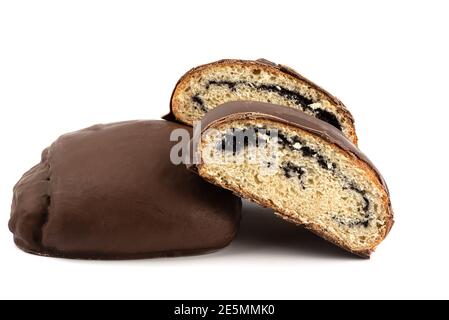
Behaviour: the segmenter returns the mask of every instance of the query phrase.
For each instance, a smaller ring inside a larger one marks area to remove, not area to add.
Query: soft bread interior
[[[366,164],[319,137],[297,128],[268,120],[252,119],[234,121],[213,127],[214,131],[204,133],[201,142],[201,163],[198,167],[199,174],[214,183],[231,190],[262,205],[272,208],[284,218],[305,226],[346,249],[361,255],[368,255],[387,234],[392,220],[387,192],[380,183],[375,173]],[[258,143],[250,143],[251,139],[230,148],[226,147],[230,142],[235,145],[237,132],[254,132],[255,128]],[[260,153],[261,141],[268,141],[264,147],[269,153]],[[271,134],[276,131],[275,137],[267,136],[267,132]],[[253,153],[259,149],[259,155]]]
[[[341,130],[352,142],[357,143],[353,122],[344,107],[336,104],[327,96],[307,83],[275,68],[260,63],[245,61],[231,61],[233,62],[210,64],[193,70],[182,79],[175,90],[172,101],[173,111],[177,119],[187,124],[191,125],[202,118],[206,112],[224,103],[232,101],[256,101],[277,104],[294,108],[325,121]]]

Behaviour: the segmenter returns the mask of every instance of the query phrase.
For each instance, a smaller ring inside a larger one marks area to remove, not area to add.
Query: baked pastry
[[[174,90],[171,101],[171,114],[166,119],[175,119],[191,126],[194,121],[201,120],[205,113],[226,102],[246,100],[273,103],[290,107],[297,109],[326,122],[341,130],[346,137],[357,145],[357,139],[352,116],[340,100],[288,67],[275,64],[267,60],[261,59],[256,61],[234,60],[223,60],[194,68],[185,74],[179,81]]]
[[[191,127],[160,120],[156,121],[136,121],[94,126],[77,132],[64,135],[43,152],[42,161],[23,176],[14,189],[14,196],[9,226],[18,247],[25,251],[41,255],[70,258],[103,259],[129,259],[202,253],[212,251],[224,247],[234,238],[239,224],[241,200],[230,192],[213,186],[185,168],[183,164],[176,166],[170,160],[170,151],[175,142],[170,142],[170,135],[173,130],[181,128],[191,132]]]
[[[366,156],[362,153],[334,127],[302,112],[281,106],[256,102],[230,102],[207,113],[201,122],[201,138],[199,143],[193,144],[198,162],[189,166],[206,180],[266,207],[272,208],[283,218],[301,225],[349,251],[361,256],[368,257],[380,242],[385,238],[393,223],[393,218],[387,186],[380,174]]]

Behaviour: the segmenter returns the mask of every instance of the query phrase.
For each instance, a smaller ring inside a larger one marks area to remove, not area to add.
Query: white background
[[[449,298],[448,211],[448,136],[449,8],[446,1],[272,1],[87,1],[0,1],[0,22],[0,298],[231,298],[266,299],[331,298]],[[370,260],[357,259],[298,228],[274,218],[270,211],[246,206],[240,234],[231,246],[214,254],[193,257],[121,262],[89,262],[44,258],[26,254],[16,249],[7,228],[13,186],[24,172],[39,161],[41,150],[61,134],[97,123],[134,119],[157,118],[168,111],[171,92],[178,78],[191,67],[222,58],[258,58],[262,57],[292,66],[342,99],[354,115],[362,149],[382,171],[390,187],[397,222],[391,233]]]

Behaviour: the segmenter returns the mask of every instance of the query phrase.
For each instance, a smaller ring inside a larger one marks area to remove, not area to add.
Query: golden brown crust
[[[202,168],[203,164],[199,164],[195,169],[203,178],[212,183],[229,190],[242,197],[258,204],[264,207],[273,209],[278,216],[297,225],[300,225],[332,243],[333,243],[345,250],[364,258],[369,258],[376,248],[386,237],[394,224],[394,220],[393,213],[389,196],[385,186],[380,179],[379,175],[366,163],[353,154],[335,144],[330,144],[336,153],[343,153],[355,166],[360,168],[368,174],[370,181],[374,183],[378,189],[383,191],[383,195],[382,200],[387,211],[387,223],[384,227],[381,236],[378,241],[373,244],[370,248],[362,250],[354,250],[335,238],[332,238],[326,235],[320,227],[312,223],[305,223],[298,218],[294,218],[292,215],[285,211],[285,209],[256,196],[253,196],[241,189],[234,188],[231,186],[220,183],[206,173]],[[290,125],[290,130],[298,130],[305,134],[313,135],[322,139],[323,138],[315,134]],[[258,120],[263,119],[259,116]],[[264,119],[269,121],[272,119]]]
[[[286,75],[292,78],[292,80],[299,80],[301,83],[309,86],[319,93],[321,97],[335,105],[339,114],[350,122],[348,136],[356,146],[357,145],[358,139],[355,130],[354,123],[354,119],[352,115],[343,103],[336,97],[316,84],[306,78],[291,68],[280,64],[276,64],[264,59],[254,60],[226,59],[206,64],[193,68],[183,75],[178,82],[172,94],[170,105],[171,110],[169,114],[163,117],[164,119],[173,121],[175,119],[188,125],[192,125],[182,120],[178,111],[180,107],[175,97],[184,91],[189,82],[192,77],[206,69],[213,68],[219,66],[227,66],[242,65],[246,66],[250,65],[254,65],[270,72],[281,75]]]

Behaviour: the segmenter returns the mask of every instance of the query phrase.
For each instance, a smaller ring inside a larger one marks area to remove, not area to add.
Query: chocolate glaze
[[[267,103],[248,101],[239,101],[237,102],[228,102],[208,112],[203,118],[201,122],[201,128],[203,132],[213,125],[223,121],[243,119],[255,119],[262,118],[276,121],[297,127],[319,136],[355,156],[374,170],[380,182],[388,193],[388,188],[386,183],[379,171],[365,154],[364,154],[336,128],[329,124],[316,118],[294,109],[287,107]]]
[[[180,165],[176,166],[171,163],[169,156],[171,147],[177,142],[170,142],[170,134],[174,129],[183,128],[192,132],[190,127],[164,121],[133,121],[104,125],[99,125],[62,136],[42,153],[42,162],[25,174],[15,187],[9,228],[14,234],[15,244],[25,251],[42,255],[72,258],[103,259],[128,259],[187,254],[211,251],[225,246],[233,239],[239,222],[241,204],[240,199],[228,192],[206,182]]]

